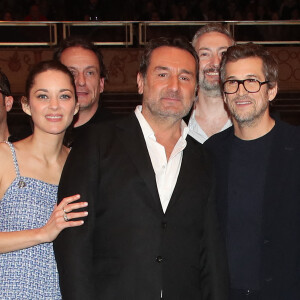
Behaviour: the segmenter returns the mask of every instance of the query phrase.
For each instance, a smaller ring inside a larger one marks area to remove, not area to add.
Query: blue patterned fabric
[[[45,243],[28,248],[8,253],[0,254],[0,299],[40,299],[61,299],[59,287],[58,274],[53,249],[52,243]],[[17,231],[38,228],[45,225],[51,214],[57,199],[57,185],[50,184],[33,178],[19,176],[20,174],[15,152],[12,144],[8,143],[11,149],[16,172],[16,177],[7,190],[4,196],[0,201],[0,231],[4,232]]]

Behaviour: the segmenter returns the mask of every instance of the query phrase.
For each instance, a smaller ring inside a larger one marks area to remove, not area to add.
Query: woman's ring
[[[63,217],[65,222],[68,222],[69,220],[66,212],[64,212]]]

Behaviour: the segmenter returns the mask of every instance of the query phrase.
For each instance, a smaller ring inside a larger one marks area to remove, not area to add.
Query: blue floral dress
[[[0,299],[40,299],[61,299],[57,268],[52,243],[44,243],[29,248],[2,254],[0,254]],[[45,225],[51,214],[57,199],[57,185],[50,184],[33,178],[25,177],[20,175],[18,164],[14,148],[12,144],[7,142],[11,149],[16,173],[16,178],[9,187],[0,202],[0,232],[6,232],[17,231],[38,228]]]

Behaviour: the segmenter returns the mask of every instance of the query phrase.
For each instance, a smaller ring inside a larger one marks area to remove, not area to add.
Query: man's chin
[[[216,92],[221,90],[220,87],[220,85],[219,80],[217,81],[204,81],[199,83],[200,90],[201,89],[208,91],[216,91]]]

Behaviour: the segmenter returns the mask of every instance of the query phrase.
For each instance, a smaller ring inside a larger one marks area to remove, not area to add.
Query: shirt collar
[[[153,131],[151,127],[145,118],[142,113],[142,105],[138,105],[135,110],[135,114],[139,122],[143,133],[145,137],[150,137],[155,139],[156,140],[154,131]],[[188,134],[189,130],[189,129],[183,119],[181,122],[181,138],[185,140]]]

